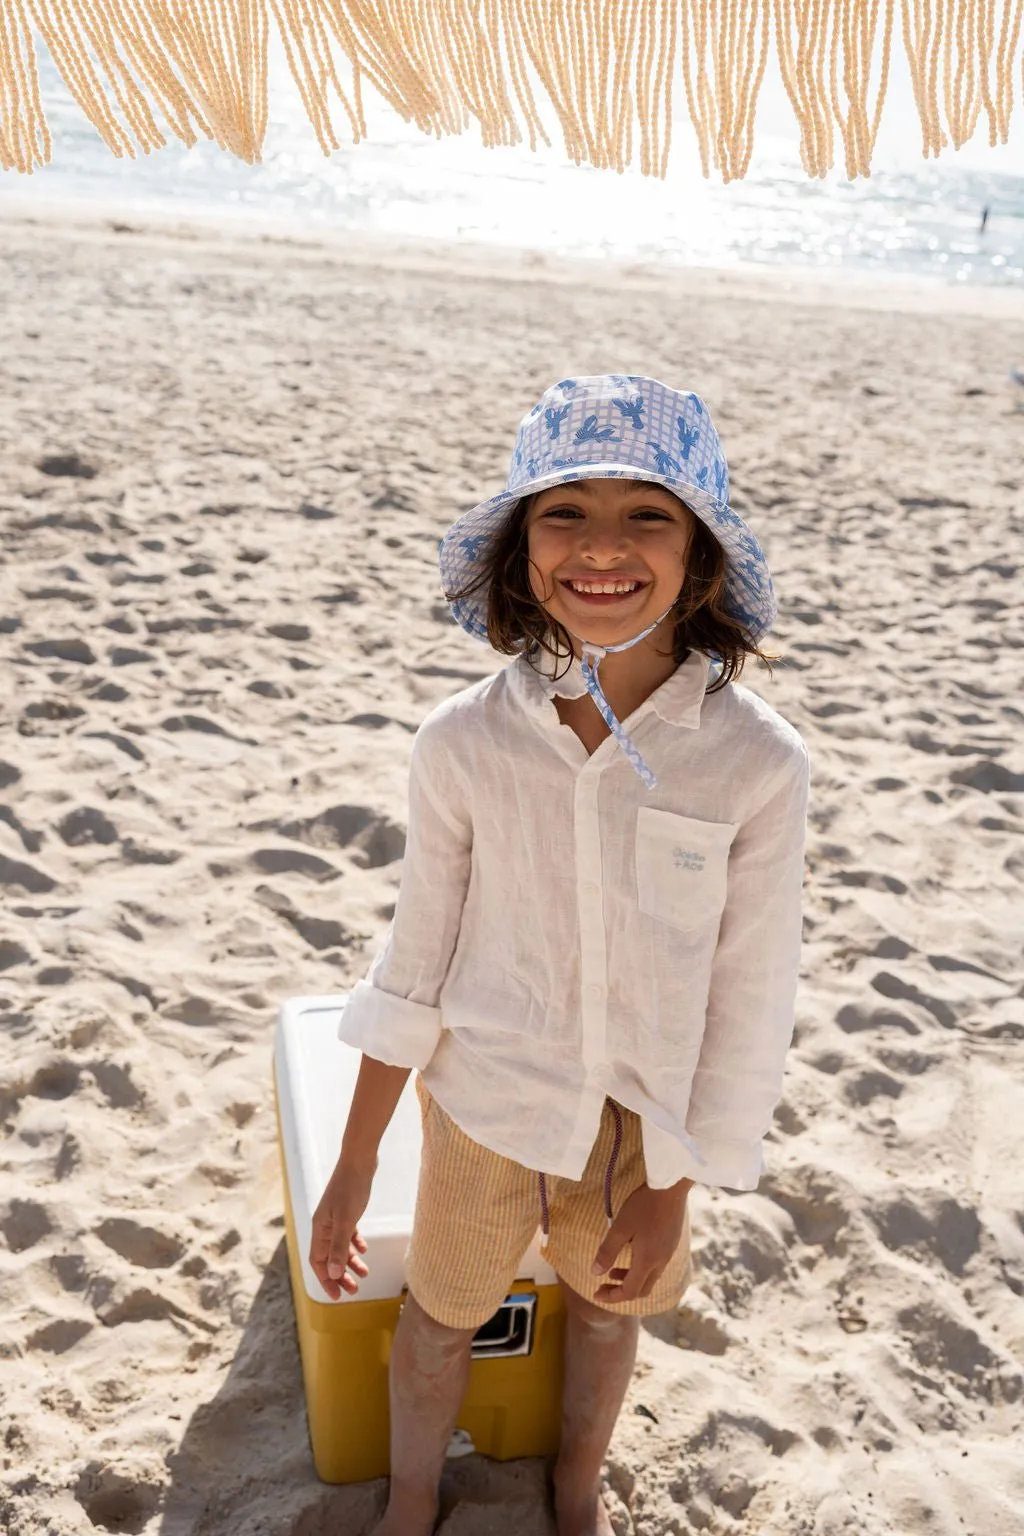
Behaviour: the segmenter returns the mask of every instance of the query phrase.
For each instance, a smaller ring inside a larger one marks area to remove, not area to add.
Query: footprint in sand
[[[115,825],[102,811],[92,807],[84,806],[69,812],[57,824],[57,830],[65,844],[76,847],[91,844],[110,845],[118,840],[118,831]]]
[[[91,648],[85,641],[75,637],[60,638],[33,642],[26,642],[23,649],[42,659],[55,659],[75,664],[92,665],[96,663],[97,657]]]
[[[5,855],[0,855],[0,887],[14,887],[28,894],[43,894],[51,892],[57,888],[57,882],[35,866],[9,857]]]
[[[36,461],[35,467],[39,472],[52,477],[66,477],[80,479],[92,479],[101,471],[99,463],[74,450],[46,454]]]
[[[9,1204],[5,1213],[0,1219],[0,1232],[10,1253],[22,1253],[35,1246],[53,1231],[53,1225],[45,1208],[35,1201],[14,1199]]]
[[[923,992],[914,984],[906,981],[884,970],[873,977],[870,983],[873,989],[888,999],[907,1001],[917,1005],[928,1013],[944,1028],[954,1028],[957,1021],[957,1013],[948,1003]]]
[[[844,1094],[850,1103],[859,1106],[867,1106],[880,1097],[897,1098],[902,1094],[904,1085],[888,1073],[875,1069],[870,1069],[861,1072],[844,1085]]]
[[[10,970],[17,966],[31,962],[34,956],[19,943],[12,940],[0,940],[0,972]]]
[[[879,1060],[894,1073],[899,1073],[905,1076],[915,1076],[923,1074],[936,1064],[936,1056],[922,1051],[918,1051],[911,1048],[879,1047],[876,1052]]]
[[[40,1066],[19,1092],[18,1097],[33,1097],[54,1100],[62,1100],[70,1096],[78,1088],[80,1077],[80,1069],[77,1063],[64,1059],[56,1059]]]
[[[132,1079],[130,1067],[124,1067],[112,1062],[102,1060],[91,1063],[90,1070],[94,1080],[111,1107],[117,1109],[136,1109],[146,1104],[146,1096]]]
[[[362,867],[371,869],[386,866],[405,854],[405,831],[386,817],[364,806],[341,805],[331,807],[306,820],[284,821],[276,819],[250,824],[249,831],[270,832],[317,847],[353,847],[359,856],[354,860]]]
[[[320,882],[327,882],[341,878],[343,872],[328,861],[300,850],[264,848],[256,850],[249,856],[251,863],[263,873],[277,875],[288,873],[298,873]]]
[[[985,793],[1019,793],[1024,790],[1024,772],[1014,772],[1004,765],[985,759],[950,774],[950,780],[955,784],[968,786]]]
[[[96,1313],[104,1327],[113,1328],[126,1324],[177,1319],[212,1329],[213,1325],[195,1317],[168,1297],[142,1287],[125,1291],[118,1286],[113,1288],[113,1299],[107,1299],[96,1306]]]
[[[880,1204],[874,1214],[874,1220],[883,1242],[890,1250],[915,1249],[925,1255],[934,1254],[951,1273],[960,1276],[980,1247],[982,1228],[976,1212],[950,1197],[932,1194],[918,1196],[916,1203],[907,1198]]]
[[[125,862],[130,864],[167,866],[175,863],[183,856],[180,850],[173,849],[151,848],[137,844],[131,836],[122,841],[121,853]]]
[[[390,725],[396,725],[413,735],[416,731],[418,726],[394,717],[371,712],[354,715],[344,720],[341,724],[369,729],[383,729]]]
[[[931,1300],[902,1309],[897,1315],[897,1321],[917,1365],[925,1374],[925,1382],[944,1395],[952,1385],[968,1396],[979,1397],[991,1403],[1019,1401],[1024,1394],[1024,1376],[1012,1358],[996,1346],[987,1344],[973,1327],[961,1321],[939,1302]]]
[[[116,667],[120,667],[146,663],[157,660],[154,652],[132,647],[112,647],[108,653],[110,663]]]
[[[236,743],[252,746],[260,745],[254,738],[239,737],[209,718],[192,714],[169,716],[160,723],[160,728],[173,733],[194,732],[221,737]]]
[[[681,1304],[672,1312],[654,1315],[644,1319],[642,1325],[646,1332],[677,1348],[713,1356],[723,1356],[732,1341],[722,1320],[714,1311],[709,1303],[698,1292],[695,1304]]]
[[[832,874],[828,883],[848,887],[881,891],[899,895],[907,894],[908,886],[895,876],[871,870],[838,870]]]
[[[161,1495],[160,1487],[140,1481],[129,1473],[119,1473],[108,1464],[93,1461],[81,1472],[74,1490],[74,1496],[93,1527],[132,1536],[145,1530],[158,1506]]]
[[[31,723],[37,721],[56,723],[65,723],[81,719],[85,716],[86,711],[64,696],[52,696],[29,704],[23,712],[18,725],[19,733],[28,736],[41,734],[40,728]],[[57,733],[47,732],[52,735]]]
[[[50,1255],[49,1265],[64,1290],[73,1294],[83,1291],[88,1284],[89,1274],[84,1256],[77,1254]]]
[[[25,1348],[52,1354],[63,1354],[71,1349],[93,1330],[94,1324],[84,1319],[65,1318],[55,1320],[38,1328],[25,1339]]]
[[[95,566],[102,567],[120,564],[133,564],[131,557],[123,552],[91,550],[85,552],[85,559]],[[105,622],[105,627],[130,631],[130,622],[124,615]]]
[[[690,1307],[683,1306],[678,1309],[675,1319],[675,1342],[678,1347],[713,1356],[722,1356],[729,1346],[729,1336],[721,1322],[715,1316],[703,1314]]]
[[[108,1218],[94,1229],[97,1237],[108,1247],[134,1265],[151,1269],[169,1268],[179,1261],[185,1252],[185,1245],[177,1238],[128,1218]]]
[[[20,839],[25,851],[32,854],[38,853],[43,844],[43,835],[25,826],[15,812],[5,805],[0,805],[0,821],[10,827]]]
[[[321,951],[348,947],[362,938],[349,930],[336,920],[320,918],[300,911],[288,896],[267,886],[256,887],[254,894],[259,902],[286,922],[313,948]]]
[[[837,1180],[814,1167],[798,1166],[775,1173],[764,1174],[759,1185],[759,1193],[783,1209],[791,1218],[799,1240],[804,1244],[828,1248],[850,1219],[849,1201]]]
[[[733,1521],[742,1519],[762,1485],[755,1476],[738,1468],[750,1466],[755,1451],[763,1453],[765,1481],[776,1480],[778,1460],[802,1442],[800,1436],[754,1413],[713,1409],[706,1414],[698,1428],[685,1438],[679,1469],[666,1490],[675,1505],[682,1507],[687,1523],[670,1528],[702,1531],[720,1528],[724,1514],[731,1529]],[[722,1459],[716,1469],[706,1453],[711,1446]],[[722,1474],[722,1464],[731,1469]]]
[[[312,632],[308,625],[295,623],[280,623],[266,626],[266,632],[274,637],[290,643],[300,643],[310,640]]]
[[[695,1268],[703,1286],[730,1316],[742,1311],[749,1303],[756,1288],[785,1278],[791,1271],[790,1251],[795,1239],[794,1224],[789,1214],[762,1194],[745,1196],[741,1202],[718,1205],[711,1231],[694,1249]]]
[[[895,935],[887,934],[880,939],[872,951],[873,955],[878,958],[896,960],[903,960],[916,951],[909,944]]]
[[[840,1008],[836,1016],[836,1022],[839,1028],[849,1034],[876,1029],[892,1030],[898,1029],[912,1035],[921,1034],[920,1026],[907,1015],[897,1010],[874,1007],[851,1003]]]

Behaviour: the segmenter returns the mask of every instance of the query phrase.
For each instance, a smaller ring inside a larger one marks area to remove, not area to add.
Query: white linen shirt
[[[596,1136],[606,1094],[640,1115],[648,1183],[658,1189],[683,1179],[741,1190],[755,1189],[764,1166],[762,1142],[781,1092],[784,1061],[792,1036],[800,944],[808,753],[799,733],[758,696],[736,683],[707,695],[708,660],[695,652],[622,723],[659,780],[648,792],[611,735],[590,756],[573,730],[559,721],[552,696],[578,697],[586,690],[578,662],[556,683],[546,654],[534,666],[522,657],[443,702],[425,718],[415,738],[410,776],[408,831],[399,898],[383,948],[347,998],[339,1037],[382,1062],[419,1069],[430,1092],[468,1136],[531,1169],[579,1180]]]

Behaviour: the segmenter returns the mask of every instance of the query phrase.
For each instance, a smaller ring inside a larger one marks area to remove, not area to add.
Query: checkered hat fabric
[[[726,595],[727,607],[755,642],[770,630],[777,612],[769,568],[762,547],[751,529],[728,504],[729,480],[726,459],[706,403],[696,394],[679,392],[651,378],[614,374],[564,379],[548,389],[519,425],[505,489],[474,507],[454,522],[438,546],[441,581],[457,623],[477,638],[487,640],[488,591],[482,587],[466,598],[453,599],[472,579],[474,570],[522,497],[555,485],[581,479],[620,478],[652,481],[675,493],[710,529],[725,551],[728,569]]]

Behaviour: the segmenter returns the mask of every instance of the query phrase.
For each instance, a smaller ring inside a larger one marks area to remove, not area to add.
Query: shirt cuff
[[[655,1189],[666,1188],[686,1177],[698,1183],[742,1191],[756,1190],[764,1165],[762,1140],[746,1141],[724,1140],[686,1135],[685,1142],[644,1117],[642,1125],[643,1146],[648,1186]]]
[[[434,1054],[442,1030],[440,1009],[414,1002],[376,987],[363,979],[356,983],[349,994],[338,1025],[338,1038],[374,1059],[389,1065],[419,1069],[425,1068]]]

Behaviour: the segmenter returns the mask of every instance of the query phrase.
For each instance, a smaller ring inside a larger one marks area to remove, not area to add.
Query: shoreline
[[[733,288],[737,297],[902,313],[942,313],[1024,319],[1024,290],[1011,285],[959,284],[931,275],[871,272],[861,268],[818,268],[781,264],[732,263],[719,267],[620,257],[568,255],[521,246],[312,225],[283,232],[275,220],[250,211],[197,209],[182,214],[171,209],[117,202],[94,203],[20,197],[15,193],[0,197],[0,231],[36,226],[68,228],[97,237],[118,235],[231,249],[241,244],[251,257],[262,247],[288,247],[311,261],[321,257],[354,265],[382,262],[393,269],[572,285],[583,281],[602,288],[626,283],[633,289],[652,286],[724,296]]]

